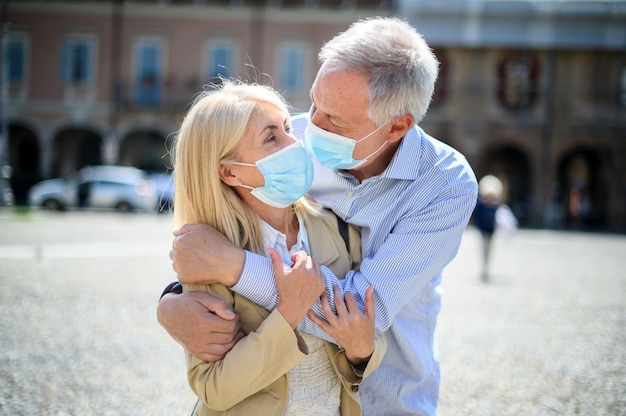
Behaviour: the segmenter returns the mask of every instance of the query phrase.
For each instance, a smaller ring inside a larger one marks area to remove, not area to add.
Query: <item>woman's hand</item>
[[[294,265],[290,268],[286,268],[283,263],[279,255],[275,250],[271,248],[267,250],[271,258],[274,268],[274,274],[279,298],[279,302],[277,308],[294,330],[296,328],[307,312],[319,297],[325,287],[324,278],[321,272],[320,265],[312,260],[310,256],[303,252],[296,252],[292,258]]]
[[[368,287],[365,296],[364,312],[361,311],[351,291],[345,294],[345,303],[339,288],[336,284],[333,288],[336,313],[332,311],[326,293],[321,294],[321,302],[326,320],[321,319],[312,312],[308,313],[309,318],[320,328],[335,339],[344,349],[348,360],[354,365],[359,365],[368,361],[374,351],[375,339],[375,311],[372,286]]]

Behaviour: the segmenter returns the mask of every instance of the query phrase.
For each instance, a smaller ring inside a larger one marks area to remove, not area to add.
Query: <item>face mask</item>
[[[387,123],[380,126],[366,136],[358,140],[351,139],[322,129],[314,124],[309,120],[305,132],[305,138],[308,148],[317,160],[324,166],[335,169],[343,169],[347,170],[356,168],[364,163],[383,148],[388,142],[386,141],[376,150],[365,158],[361,160],[354,160],[352,156],[355,148],[356,144],[366,139],[371,136]]]
[[[259,160],[253,164],[237,162],[229,162],[227,163],[249,166],[256,166],[262,174],[265,182],[264,186],[255,188],[245,185],[239,185],[252,190],[251,194],[264,203],[277,208],[284,208],[294,203],[309,190],[313,180],[313,164],[307,152],[302,143],[299,141],[273,154]]]

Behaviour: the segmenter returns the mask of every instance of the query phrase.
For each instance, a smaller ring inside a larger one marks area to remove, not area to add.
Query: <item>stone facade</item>
[[[441,72],[432,106],[422,124],[427,132],[464,152],[479,177],[492,173],[503,179],[507,200],[523,226],[557,228],[585,228],[626,231],[626,68],[626,1],[578,1],[342,0],[207,0],[33,1],[10,2],[3,44],[13,59],[4,83],[3,120],[8,132],[3,157],[12,168],[11,180],[17,203],[24,202],[28,188],[39,179],[68,174],[87,164],[124,164],[155,171],[167,170],[171,139],[194,95],[220,75],[273,84],[299,112],[309,108],[308,89],[317,70],[317,52],[323,43],[361,17],[394,14],[405,18],[421,32],[440,58]]]

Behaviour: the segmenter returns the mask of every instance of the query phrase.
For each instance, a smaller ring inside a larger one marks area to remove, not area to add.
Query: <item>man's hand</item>
[[[365,296],[364,312],[361,311],[351,292],[345,292],[345,304],[339,288],[336,284],[333,289],[336,314],[332,311],[326,293],[321,294],[321,302],[326,320],[321,319],[310,310],[307,317],[320,328],[333,338],[345,349],[346,357],[353,365],[358,365],[368,361],[374,350],[375,340],[375,312],[372,286],[368,287]]]
[[[227,308],[223,300],[204,292],[187,292],[180,294],[167,294],[161,300],[157,309],[157,318],[159,322],[168,333],[189,352],[200,359],[210,362],[221,360],[244,334],[240,331],[241,325],[238,315]]]
[[[229,240],[213,228],[204,224],[187,224],[174,232],[174,238],[170,255],[173,269],[177,273],[179,282],[190,284],[202,284],[221,283],[227,286],[232,286],[237,283],[241,274],[245,260],[245,251],[231,244]]]
[[[295,329],[313,304],[317,300],[324,289],[324,278],[321,272],[320,265],[312,261],[311,257],[304,252],[297,252],[292,256],[293,266],[290,268],[285,267],[282,262],[279,255],[275,250],[271,248],[267,250],[271,258],[274,269],[275,280],[279,297],[278,310],[293,329]]]

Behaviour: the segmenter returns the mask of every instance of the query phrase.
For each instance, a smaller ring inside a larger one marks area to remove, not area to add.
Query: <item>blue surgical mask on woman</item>
[[[265,204],[279,208],[284,208],[292,204],[309,191],[313,180],[313,165],[310,157],[302,143],[299,141],[257,161],[253,164],[238,162],[225,162],[245,166],[256,166],[264,177],[265,184],[261,187],[251,187],[243,184],[238,185],[251,190],[251,194]]]
[[[305,140],[309,149],[315,158],[324,166],[334,169],[342,169],[347,170],[356,168],[364,163],[370,158],[381,150],[388,142],[386,141],[376,150],[365,158],[360,160],[353,159],[353,154],[356,144],[370,137],[387,123],[380,126],[363,138],[356,140],[324,130],[314,124],[309,117],[309,121],[305,130]]]

